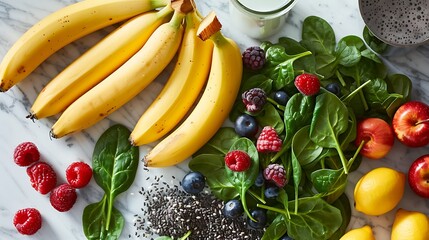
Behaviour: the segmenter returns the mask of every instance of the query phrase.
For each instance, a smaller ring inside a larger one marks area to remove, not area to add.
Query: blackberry
[[[262,110],[266,102],[267,98],[266,94],[264,90],[260,88],[253,88],[251,89],[246,91],[242,93],[242,100],[245,106],[247,111],[251,113],[256,113]]]
[[[283,166],[279,164],[269,164],[264,170],[263,175],[264,173],[264,178],[268,181],[272,181],[277,187],[281,188],[285,186],[287,182],[286,176],[286,172]]]
[[[265,51],[259,47],[257,46],[253,46],[255,47],[250,47],[245,50],[242,55],[243,65],[247,68],[253,70],[257,70],[261,69],[264,65],[266,60],[265,57]]]

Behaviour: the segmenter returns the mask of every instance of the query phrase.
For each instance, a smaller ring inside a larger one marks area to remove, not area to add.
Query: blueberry
[[[256,179],[254,185],[257,187],[262,187],[265,183],[265,179],[264,179],[262,171],[260,171],[259,174]]]
[[[256,229],[260,229],[264,228],[267,222],[267,218],[266,211],[261,209],[255,209],[251,211],[250,214],[256,221],[256,222],[247,217],[247,224],[252,228]]]
[[[288,95],[285,91],[277,91],[273,93],[273,100],[279,104],[285,106],[287,103],[290,97]]]
[[[235,132],[239,135],[243,137],[246,137],[251,138],[255,136],[258,131],[258,125],[255,119],[251,116],[247,114],[243,114],[238,117],[235,122]]]
[[[334,94],[339,97],[341,96],[341,88],[339,84],[335,82],[334,82],[327,84],[325,88],[328,91]]]
[[[293,240],[291,237],[290,238],[286,232],[279,240]]]
[[[280,189],[276,186],[271,186],[267,188],[266,188],[264,193],[266,198],[270,199],[274,199],[275,198],[279,195],[279,191]]]
[[[182,186],[185,192],[192,194],[197,194],[201,192],[204,189],[205,185],[205,179],[203,175],[201,173],[197,172],[188,172],[190,173],[186,174],[182,180]]]
[[[242,215],[244,210],[240,200],[234,199],[232,199],[225,203],[224,207],[223,208],[223,215],[229,218],[234,218],[238,217]]]

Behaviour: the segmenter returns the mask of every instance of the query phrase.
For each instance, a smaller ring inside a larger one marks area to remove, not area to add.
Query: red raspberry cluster
[[[320,88],[320,81],[316,75],[311,74],[307,73],[303,73],[303,74],[298,75],[295,79],[294,83],[297,89],[303,94],[307,96],[311,96],[315,95],[319,92]]]
[[[271,126],[265,126],[262,130],[257,140],[256,144],[258,152],[264,153],[273,152],[279,152],[282,146],[282,141],[279,137],[275,129]]]
[[[73,206],[77,199],[76,189],[86,186],[92,178],[92,170],[90,166],[83,162],[73,162],[66,170],[66,178],[68,183],[65,183],[57,186],[57,174],[48,162],[40,161],[40,153],[36,145],[31,142],[23,142],[16,147],[14,151],[14,161],[18,166],[27,167],[26,172],[29,177],[31,185],[35,190],[44,195],[50,193],[50,203],[57,211],[64,212],[70,210]],[[31,235],[37,232],[41,227],[42,218],[40,212],[34,208],[26,208],[17,211],[14,218],[14,225],[21,234]]]
[[[240,150],[234,150],[227,153],[224,160],[227,167],[233,171],[239,172],[244,171],[245,171],[250,168],[251,163],[251,159],[249,155],[245,152]]]

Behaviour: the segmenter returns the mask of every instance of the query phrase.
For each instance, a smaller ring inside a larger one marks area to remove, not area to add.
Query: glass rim
[[[274,10],[268,11],[259,11],[251,9],[242,4],[239,0],[230,0],[238,6],[243,10],[249,13],[256,15],[264,15],[269,16],[267,15],[272,15],[276,14],[277,15],[281,15],[289,11],[295,4],[298,0],[292,0],[288,1],[285,5],[280,8]]]

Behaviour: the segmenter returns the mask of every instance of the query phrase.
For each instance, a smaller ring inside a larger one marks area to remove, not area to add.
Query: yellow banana
[[[223,36],[220,31],[221,25],[218,21],[213,11],[201,22],[198,30],[199,36],[204,40],[208,37],[214,44],[211,67],[208,81],[205,89],[199,101],[188,117],[170,134],[158,143],[144,158],[145,165],[151,167],[162,167],[174,165],[184,160],[189,157],[205,144],[216,132],[221,127],[228,115],[236,98],[239,90],[242,74],[242,63],[240,50],[236,43],[232,40]]]
[[[58,138],[73,132],[88,128],[113,112],[137,95],[159,75],[174,57],[180,46],[184,30],[182,24],[185,14],[175,10],[172,19],[167,23],[162,24],[151,36],[143,47],[132,57],[105,79],[84,94],[71,104],[61,115],[51,130],[51,137]]]
[[[136,53],[143,46],[154,31],[170,17],[173,10],[170,3],[159,12],[153,11],[147,12],[133,18],[124,23],[78,58],[45,86],[39,94],[31,108],[29,117],[39,119],[55,115],[61,112],[74,101],[110,74]]]
[[[127,19],[142,13],[167,5],[171,1],[167,0],[85,0],[60,9],[44,18],[33,26],[20,37],[16,43],[12,46],[3,59],[0,65],[0,91],[6,91],[29,75],[36,68],[51,55],[66,45],[77,39],[102,28]]]
[[[175,127],[186,114],[193,105],[207,80],[210,68],[213,45],[210,41],[203,41],[197,36],[196,32],[201,21],[201,19],[194,10],[185,17],[185,31],[177,62],[173,71],[159,95],[143,114],[137,123],[130,136],[130,140],[132,144],[138,146],[158,140]]]

